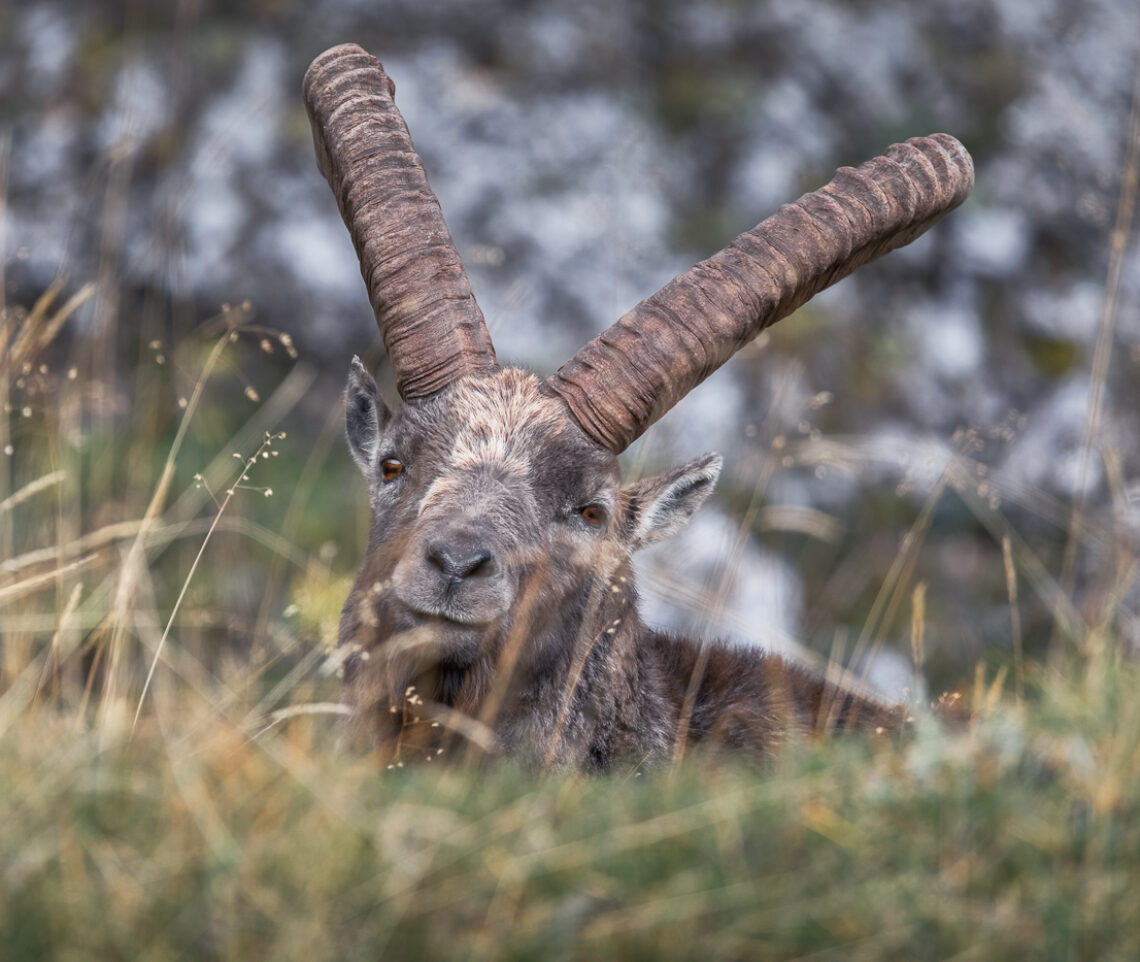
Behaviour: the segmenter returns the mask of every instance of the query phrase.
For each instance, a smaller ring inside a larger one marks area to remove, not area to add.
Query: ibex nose
[[[475,577],[488,577],[496,573],[498,569],[492,552],[487,548],[463,542],[448,544],[434,540],[427,545],[427,560],[450,579],[457,580]]]

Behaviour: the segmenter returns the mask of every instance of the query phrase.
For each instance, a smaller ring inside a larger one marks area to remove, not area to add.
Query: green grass
[[[1019,710],[1003,695],[969,731],[949,734],[927,721],[900,744],[873,747],[857,740],[804,745],[765,771],[697,759],[678,769],[594,779],[527,774],[504,764],[486,769],[426,765],[389,772],[339,749],[328,717],[298,716],[254,739],[246,727],[184,697],[135,730],[76,732],[74,719],[46,710],[24,714],[0,741],[0,935],[5,959],[376,959],[766,958],[779,959],[1133,959],[1140,956],[1140,700],[1140,669],[1104,656],[1041,675],[1029,707]]]
[[[1140,946],[1140,670],[1105,629],[1062,633],[1050,664],[997,658],[970,697],[975,723],[952,733],[925,717],[895,744],[842,740],[797,744],[766,770],[693,756],[678,767],[592,779],[438,760],[393,770],[341,747],[336,736],[338,681],[324,660],[366,527],[364,499],[346,457],[329,458],[340,436],[339,385],[318,382],[278,334],[258,325],[245,308],[229,311],[174,344],[152,343],[133,331],[70,333],[58,301],[2,315],[0,450],[11,445],[0,472],[0,959],[596,959],[1138,959]],[[915,572],[929,527],[911,506],[893,533],[914,533],[876,585],[879,624],[911,620],[914,642],[948,635]],[[1033,555],[1005,522],[993,526],[1000,578],[977,592],[1010,592],[1011,614],[1058,593]],[[1124,542],[1118,543],[1103,597],[1119,597],[1136,565]],[[1091,624],[1112,625],[1112,608],[1099,601],[1082,612]],[[90,359],[117,356],[117,378]]]

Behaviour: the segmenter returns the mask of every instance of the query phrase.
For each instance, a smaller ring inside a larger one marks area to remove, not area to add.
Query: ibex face
[[[720,470],[720,458],[709,455],[669,474],[621,488],[616,456],[751,338],[860,265],[913,240],[964,199],[973,182],[972,160],[959,142],[944,134],[914,139],[855,169],[842,168],[830,183],[790,204],[638,305],[546,379],[499,365],[481,312],[394,100],[394,86],[375,58],[347,44],[322,53],[308,69],[304,86],[319,166],[331,185],[353,240],[404,406],[390,412],[359,361],[353,365],[346,396],[349,444],[369,483],[373,517],[368,553],[341,619],[347,690],[359,728],[402,745],[408,708],[428,699],[443,704],[448,722],[474,714],[494,728],[495,749],[542,762],[601,770],[620,758],[661,758],[686,741],[707,739],[764,756],[787,730],[893,724],[898,716],[763,654],[691,645],[650,631],[637,617],[629,563],[631,552],[683,525],[708,494]]]
[[[707,497],[720,470],[719,456],[705,456],[675,472],[623,487],[616,456],[586,436],[559,399],[543,392],[541,379],[517,368],[464,377],[436,395],[389,410],[362,364],[355,358],[346,389],[346,429],[351,451],[368,482],[373,518],[368,555],[344,614],[340,639],[368,652],[386,638],[421,628],[423,667],[437,661],[459,669],[469,667],[481,653],[498,652],[513,631],[526,636],[518,655],[524,670],[530,662],[549,658],[548,646],[564,642],[568,627],[590,622],[608,585],[617,579],[633,551],[678,529]],[[415,675],[417,658],[409,653],[409,666],[392,683],[398,687]]]

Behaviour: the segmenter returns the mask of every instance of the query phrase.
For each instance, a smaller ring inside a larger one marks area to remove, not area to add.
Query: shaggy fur
[[[630,559],[634,550],[679,530],[710,493],[720,469],[720,458],[708,455],[671,472],[623,487],[616,457],[585,436],[558,399],[546,396],[535,376],[513,368],[461,379],[445,391],[389,412],[370,377],[355,361],[346,391],[346,426],[350,446],[368,481],[373,515],[367,554],[341,617],[340,641],[345,653],[345,697],[353,709],[351,730],[393,758],[434,757],[460,739],[534,765],[603,772],[617,764],[668,760],[691,744],[712,745],[764,760],[791,734],[840,729],[895,729],[901,713],[839,688],[786,661],[759,651],[673,638],[648,628],[639,617]]]

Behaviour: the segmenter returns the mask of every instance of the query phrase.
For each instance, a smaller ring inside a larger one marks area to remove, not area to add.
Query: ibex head
[[[855,268],[914,239],[965,198],[974,177],[968,153],[944,133],[908,141],[856,169],[842,168],[828,185],[799,199],[635,307],[548,378],[499,366],[481,312],[393,97],[394,87],[378,61],[352,44],[321,54],[306,74],[305,91],[320,168],[330,183],[353,239],[403,404],[392,412],[359,361],[354,359],[346,393],[347,433],[353,455],[368,480],[373,516],[368,554],[342,619],[342,642],[357,645],[363,657],[394,636],[418,638],[402,670],[388,673],[388,687],[397,688],[429,666],[443,671],[432,695],[452,703],[478,703],[491,663],[508,649],[515,669],[555,664],[583,638],[594,639],[622,621],[614,606],[632,598],[628,561],[632,552],[679,529],[708,496],[720,470],[721,458],[709,454],[669,474],[623,486],[617,456],[675,403],[761,331]],[[381,702],[400,693],[377,691],[356,698]]]
[[[407,401],[393,413],[379,397],[373,380],[355,358],[346,393],[347,433],[353,455],[368,480],[373,517],[372,543],[358,589],[367,589],[367,608],[377,623],[368,627],[360,605],[349,606],[346,636],[359,641],[368,634],[384,636],[425,624],[434,625],[446,661],[469,665],[488,644],[517,628],[532,638],[525,656],[542,658],[541,641],[557,634],[570,616],[580,623],[587,611],[598,609],[589,597],[616,578],[634,550],[678,530],[710,493],[722,464],[719,456],[707,455],[672,473],[622,486],[617,456],[590,438],[540,379],[515,367],[464,376],[427,398]]]

